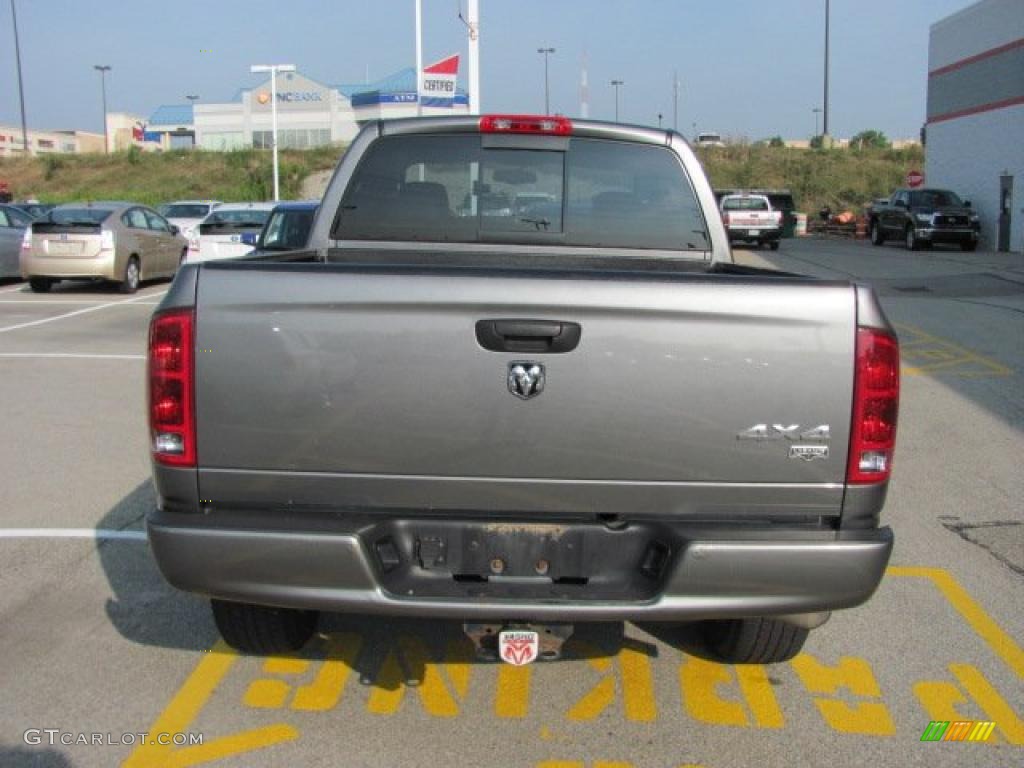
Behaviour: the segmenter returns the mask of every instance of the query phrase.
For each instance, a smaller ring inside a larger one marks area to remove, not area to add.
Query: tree
[[[852,147],[861,148],[873,148],[884,149],[890,147],[890,142],[886,137],[884,133],[877,130],[872,129],[862,131],[851,138],[849,144]]]
[[[822,149],[824,144],[823,136],[821,134],[811,137],[809,145],[811,149]]]
[[[768,145],[771,147],[784,147],[785,144],[781,136],[776,135],[769,140]]]

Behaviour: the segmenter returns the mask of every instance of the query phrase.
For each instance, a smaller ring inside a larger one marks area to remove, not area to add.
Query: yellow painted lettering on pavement
[[[352,633],[342,633],[329,637],[327,655],[313,681],[297,690],[291,705],[294,710],[309,711],[325,711],[333,708],[338,704],[362,646],[362,637]]]
[[[293,685],[288,681],[277,678],[264,678],[253,681],[248,687],[243,697],[243,703],[249,707],[266,709],[284,707]],[[296,675],[303,674],[309,669],[310,661],[292,657],[270,657],[263,662],[263,672],[273,675]]]
[[[972,702],[985,715],[984,719],[995,722],[997,732],[1007,743],[1024,746],[1024,723],[1021,719],[977,668],[968,664],[950,664],[949,668],[961,687],[946,681],[922,681],[913,686],[914,693],[932,720],[948,721],[969,720],[971,715],[962,711],[962,706]],[[995,738],[985,743],[998,743]]]
[[[299,738],[299,732],[290,725],[280,723],[206,741],[205,744],[179,748],[155,743],[141,743],[122,764],[126,768],[146,768],[150,767],[173,768],[196,765],[264,748]],[[148,729],[148,733],[186,733],[200,712],[238,659],[238,655],[223,642],[218,642],[201,660],[165,709]]]
[[[881,692],[870,665],[863,659],[852,657],[841,657],[837,666],[831,667],[824,664],[809,654],[803,653],[795,658],[791,664],[807,690],[813,693],[837,693],[842,688],[859,697],[880,698]],[[895,734],[895,726],[886,705],[881,702],[859,702],[853,705],[836,698],[815,697],[814,702],[826,723],[838,732],[887,736]]]
[[[643,645],[627,638],[615,658],[618,662],[620,684],[617,686],[613,659],[600,654],[596,648],[583,642],[573,644],[588,656],[587,662],[590,667],[603,674],[598,681],[567,713],[568,720],[583,721],[595,719],[615,701],[617,688],[621,691],[624,713],[627,720],[639,722],[650,722],[656,720],[657,714],[650,663]]]
[[[718,725],[766,728],[782,728],[785,721],[763,666],[755,665],[733,667],[694,657],[686,657],[678,673],[684,706],[689,715],[698,721]],[[735,685],[737,697],[726,698],[723,689]]]
[[[472,655],[468,647],[468,640],[454,641],[447,646],[444,663],[436,663],[430,658],[425,645],[420,639],[409,636],[401,636],[396,646],[390,649],[379,671],[367,704],[367,710],[374,714],[392,715],[398,711],[405,697],[407,685],[402,663],[418,684],[414,686],[424,710],[430,715],[438,717],[456,717],[459,713],[459,702],[467,693],[471,668]]]
[[[515,666],[503,663],[498,668],[496,693],[495,694],[494,709],[496,716],[503,718],[522,718],[526,717],[529,705],[530,685],[532,672],[530,666]]]

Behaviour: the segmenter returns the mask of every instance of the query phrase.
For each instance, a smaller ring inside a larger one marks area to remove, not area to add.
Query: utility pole
[[[819,137],[818,118],[818,114],[822,113],[822,109],[816,107],[811,110],[815,116],[815,130],[814,137]]]
[[[105,148],[106,154],[110,154],[110,149],[109,136],[107,122],[107,111],[105,87],[105,80],[106,72],[110,71],[112,67],[108,65],[94,65],[94,69],[100,72],[101,76],[101,86],[102,96]]]
[[[625,84],[623,80],[612,79],[610,82],[614,89],[615,93],[615,122],[619,122],[619,87]]]
[[[555,53],[556,49],[552,47],[543,48],[537,48],[537,52],[544,56],[544,115],[550,115],[549,96],[549,75],[548,60],[549,54]]]
[[[416,46],[416,90],[417,116],[422,116],[422,71],[423,67],[422,56],[422,9],[421,0],[415,0],[415,24]]]
[[[14,0],[11,0],[11,8],[14,36],[16,56],[20,108],[23,145],[23,149],[28,156],[29,148],[27,136],[27,127],[24,101],[19,39]]]
[[[673,77],[673,130],[678,131],[678,96],[679,88],[678,71],[676,70]]]
[[[825,139],[829,134],[829,30],[830,0],[825,0],[825,40],[824,63],[824,95],[823,108],[824,112],[823,119],[823,146],[826,144]]]
[[[478,0],[469,0],[467,10],[468,16],[467,25],[469,29],[468,65],[469,69],[469,114],[479,114],[481,110],[480,92],[479,52],[480,44]]]
[[[278,73],[283,72],[288,73],[297,71],[295,65],[287,64],[276,64],[274,65],[253,65],[249,68],[251,73],[269,73],[271,80],[272,143],[273,185],[273,194],[275,202],[279,200],[279,175],[278,142],[277,103],[276,81]]]

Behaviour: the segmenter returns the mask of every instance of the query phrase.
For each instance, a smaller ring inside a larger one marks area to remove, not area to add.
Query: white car
[[[772,250],[778,250],[782,232],[783,215],[781,211],[773,209],[767,195],[742,193],[725,195],[720,202],[720,211],[730,242],[737,241],[752,242],[758,245],[768,244]]]
[[[724,147],[726,146],[719,133],[709,132],[697,133],[695,144],[699,147]]]
[[[263,226],[276,204],[271,202],[253,202],[251,203],[231,203],[221,204],[206,217],[199,225],[195,236],[190,242],[187,262],[198,262],[218,259],[242,257],[253,250]]]
[[[163,204],[157,208],[158,212],[172,224],[177,226],[184,237],[191,240],[194,234],[198,234],[195,228],[222,202],[213,200],[181,200]]]

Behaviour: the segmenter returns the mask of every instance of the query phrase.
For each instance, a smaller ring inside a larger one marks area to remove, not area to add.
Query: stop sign
[[[915,188],[920,187],[924,181],[924,176],[920,171],[912,170],[906,174],[906,183],[908,187]]]

